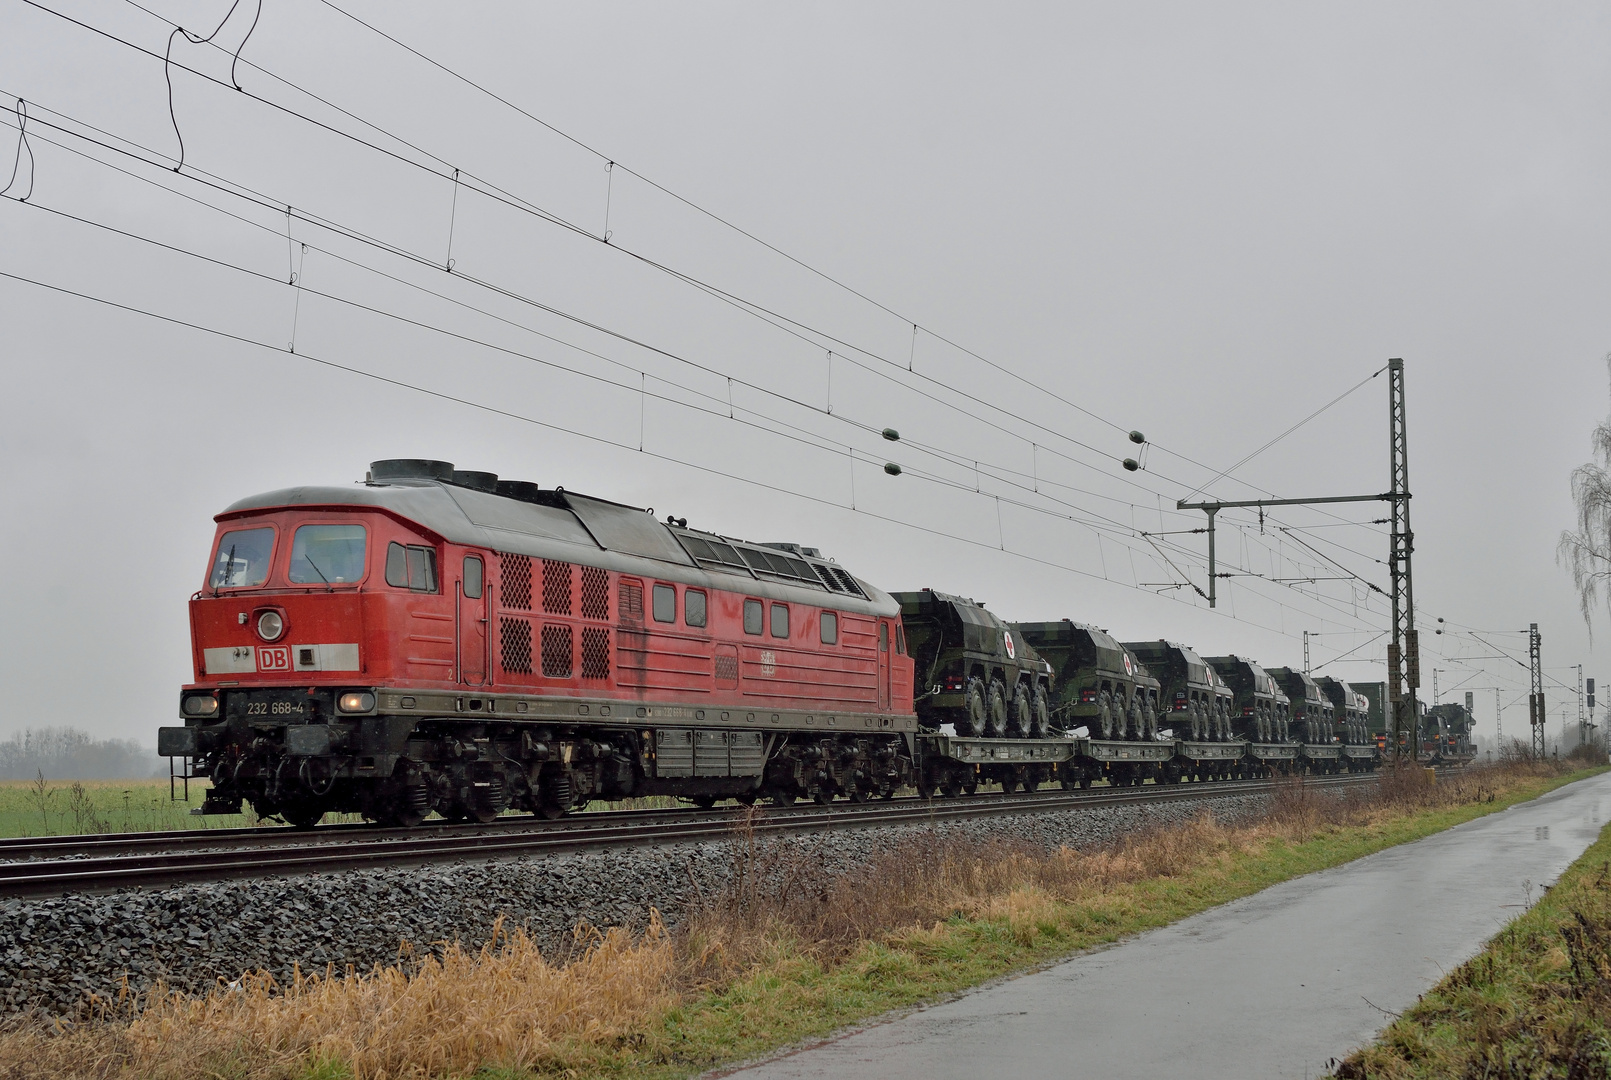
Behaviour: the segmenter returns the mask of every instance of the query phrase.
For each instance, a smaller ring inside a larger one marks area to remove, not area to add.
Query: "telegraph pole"
[[[1545,722],[1545,698],[1542,684],[1541,637],[1536,623],[1531,623],[1529,630],[1530,688],[1529,701],[1529,715],[1531,726],[1531,750],[1535,758],[1541,759],[1546,755]]]
[[[1390,493],[1391,521],[1389,570],[1391,579],[1392,639],[1388,651],[1388,696],[1393,716],[1393,744],[1395,755],[1402,753],[1402,744],[1408,742],[1411,759],[1418,757],[1419,746],[1413,736],[1417,719],[1416,692],[1420,685],[1418,638],[1415,627],[1411,567],[1413,540],[1409,511],[1410,496],[1407,457],[1407,428],[1403,358],[1388,360],[1390,429]]]

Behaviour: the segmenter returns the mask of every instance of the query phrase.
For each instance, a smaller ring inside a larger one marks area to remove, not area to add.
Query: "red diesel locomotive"
[[[203,813],[233,813],[248,801],[258,813],[308,827],[330,811],[356,812],[390,824],[415,825],[433,810],[450,819],[489,820],[510,807],[555,816],[589,799],[670,793],[697,802],[888,797],[914,777],[913,671],[896,601],[808,547],[733,541],[620,504],[421,459],[376,461],[361,486],[292,488],[242,500],[221,513],[206,583],[190,602],[195,681],[180,692],[185,726],[159,729],[159,753],[186,759],[186,775],[211,780]]]

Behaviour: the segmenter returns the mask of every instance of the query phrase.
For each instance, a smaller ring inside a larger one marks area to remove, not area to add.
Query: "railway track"
[[[602,812],[559,819],[509,818],[487,825],[442,824],[406,830],[335,824],[304,831],[288,829],[230,829],[0,840],[0,867],[0,897],[44,896],[244,878],[456,861],[554,854],[583,849],[720,839],[730,833],[738,810],[661,810]],[[932,801],[910,798],[880,802],[765,809],[753,825],[759,833],[808,833],[838,829],[948,821],[1069,809],[1256,794],[1273,790],[1275,779],[984,796]],[[1369,775],[1307,778],[1304,783],[1325,789],[1373,782],[1377,777]]]

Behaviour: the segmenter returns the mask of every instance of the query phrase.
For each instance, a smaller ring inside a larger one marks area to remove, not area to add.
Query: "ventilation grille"
[[[522,555],[500,554],[502,597],[503,606],[511,609],[530,610],[532,597],[531,578],[531,558]]]
[[[547,678],[568,678],[572,675],[573,652],[573,633],[571,627],[560,625],[546,625],[542,627],[541,644],[542,675]]]
[[[610,673],[609,642],[609,630],[599,627],[583,628],[581,642],[581,675],[583,679],[607,679]]]
[[[848,595],[866,598],[865,595],[851,574],[836,565],[819,563],[810,564],[824,585],[832,591]]]
[[[641,624],[644,618],[642,584],[634,582],[623,581],[619,585],[618,615],[622,623]]]
[[[608,573],[600,567],[584,567],[582,571],[581,594],[581,614],[584,618],[608,620]]]
[[[504,672],[530,674],[532,670],[532,644],[531,625],[523,619],[501,618],[499,622],[500,628],[500,644],[502,665]]]
[[[570,615],[572,611],[572,564],[544,559],[543,564],[543,611],[548,614]]]
[[[714,671],[716,680],[725,686],[736,686],[738,675],[738,660],[736,656],[720,653],[714,657]]]

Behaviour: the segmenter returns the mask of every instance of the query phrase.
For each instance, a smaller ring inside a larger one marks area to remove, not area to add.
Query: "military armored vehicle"
[[[1024,638],[1050,665],[1053,673],[1051,717],[1053,729],[1068,735],[1083,727],[1092,739],[1151,739],[1156,735],[1159,683],[1129,651],[1106,632],[1098,628],[1066,619],[1054,622],[1013,623]]]
[[[1238,736],[1256,743],[1287,742],[1283,716],[1290,700],[1264,669],[1254,661],[1240,656],[1229,656],[1203,658],[1231,690],[1234,696],[1233,730]]]
[[[954,733],[965,736],[1043,738],[1049,734],[1050,668],[1020,634],[974,600],[928,590],[891,594],[899,604],[908,648],[915,665],[914,704],[921,729],[938,732],[944,724],[954,725]]]
[[[1332,704],[1335,727],[1339,737],[1346,746],[1364,746],[1370,742],[1367,726],[1370,706],[1369,699],[1345,681],[1326,676],[1322,676],[1314,680],[1320,691]]]
[[[1470,712],[1462,704],[1446,703],[1433,706],[1426,710],[1423,722],[1423,755],[1435,763],[1463,763],[1474,756],[1474,747],[1470,735],[1476,723]]]
[[[1327,745],[1333,742],[1332,706],[1313,679],[1305,673],[1289,667],[1267,668],[1268,674],[1290,699],[1290,731],[1301,742],[1310,745]]]
[[[1125,643],[1124,647],[1130,651],[1160,683],[1160,725],[1172,726],[1175,737],[1192,741],[1229,741],[1231,737],[1230,701],[1234,699],[1228,689],[1218,692],[1212,668],[1187,646],[1163,640]]]

